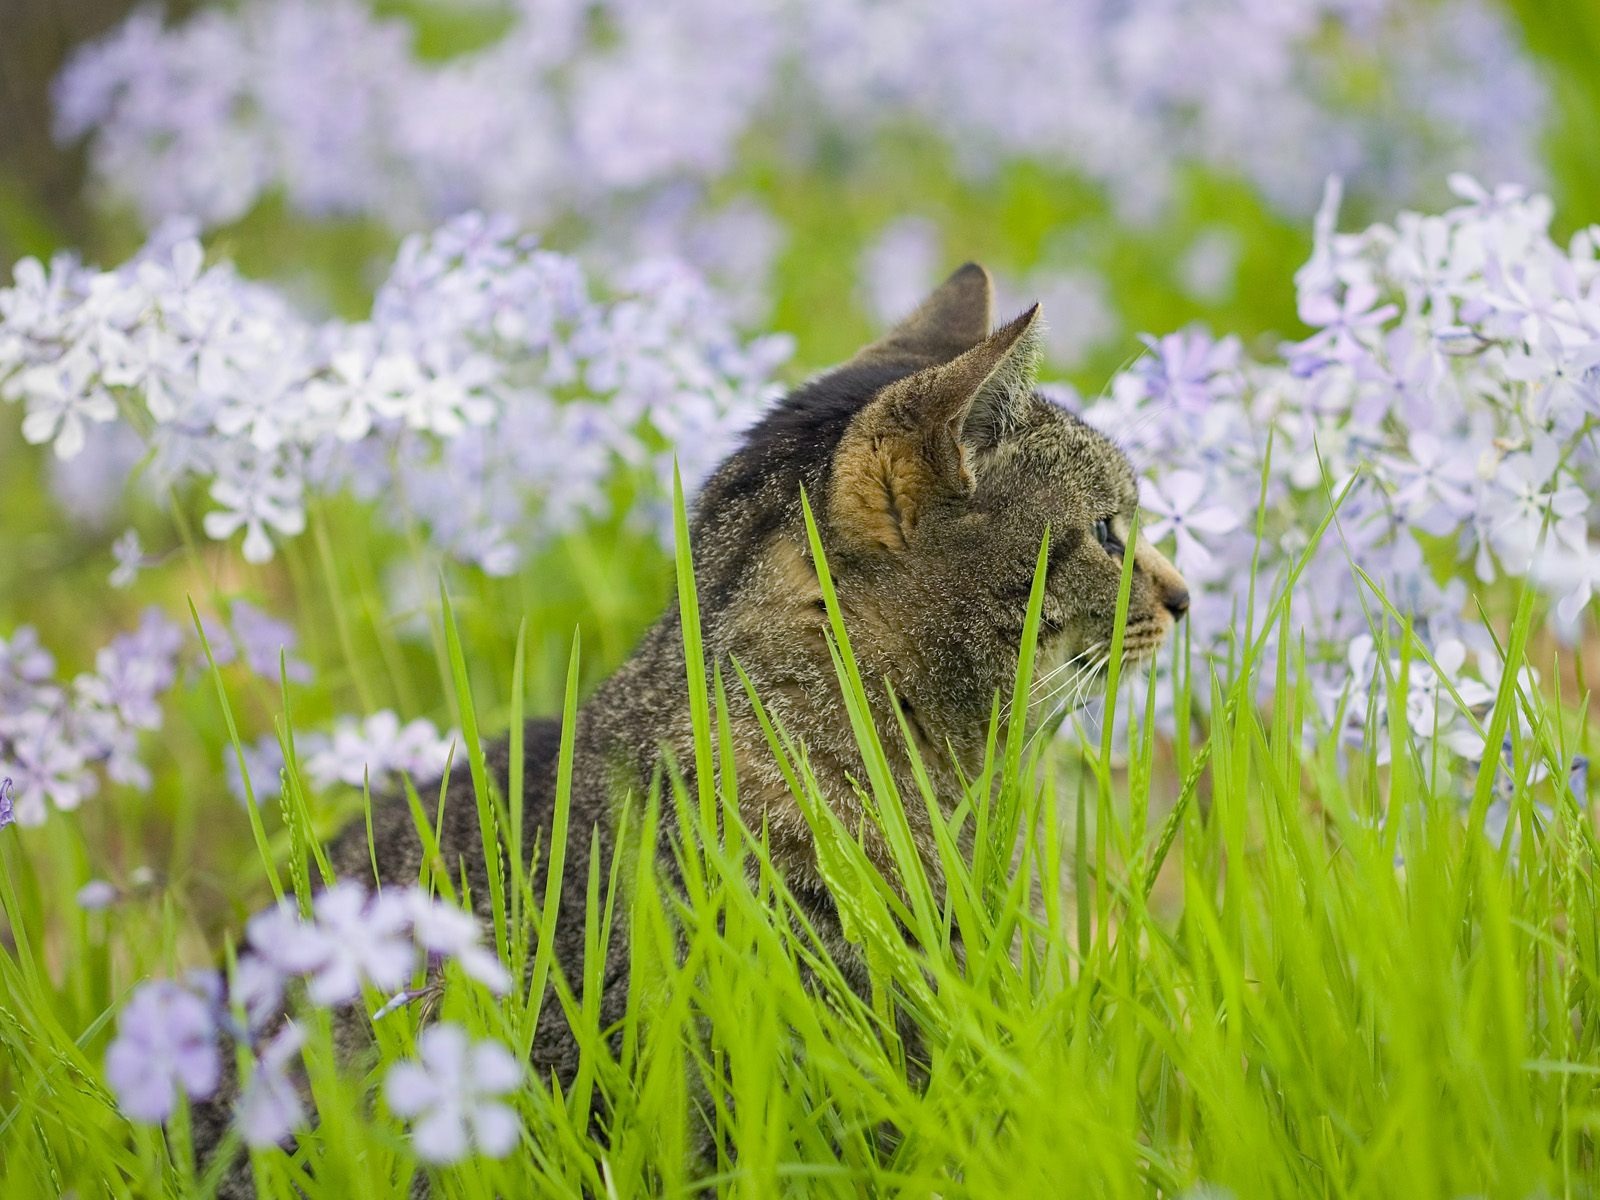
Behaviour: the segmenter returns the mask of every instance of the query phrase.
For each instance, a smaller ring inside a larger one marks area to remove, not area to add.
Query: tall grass
[[[548,631],[523,622],[509,666],[507,641],[462,618],[445,595],[434,615],[443,693],[460,718],[486,851],[513,846],[507,874],[490,873],[494,936],[524,985],[500,1003],[453,975],[433,1013],[527,1051],[543,1003],[562,1005],[585,1053],[570,1090],[532,1079],[515,1097],[527,1130],[516,1154],[431,1173],[438,1196],[723,1195],[1174,1196],[1204,1186],[1246,1196],[1594,1195],[1600,1102],[1600,953],[1591,817],[1559,781],[1592,736],[1579,704],[1561,704],[1508,669],[1486,726],[1492,745],[1511,735],[1516,766],[1456,779],[1396,720],[1393,763],[1378,764],[1379,729],[1353,747],[1313,736],[1292,628],[1293,580],[1275,596],[1274,629],[1245,631],[1232,664],[1204,664],[1174,645],[1180,713],[1196,713],[1199,733],[1170,745],[1153,735],[1141,683],[1124,745],[1108,719],[1097,735],[1028,738],[1021,722],[1034,664],[1025,652],[1012,697],[997,697],[988,760],[953,809],[918,767],[914,790],[897,787],[884,748],[907,731],[877,726],[814,528],[837,677],[867,772],[861,784],[894,861],[887,879],[819,794],[801,745],[764,710],[737,663],[705,662],[681,496],[676,567],[695,747],[691,786],[675,775],[625,805],[617,855],[592,861],[585,912],[558,911],[558,888],[534,890],[535,856],[561,853],[571,816],[571,730],[584,676],[579,638],[564,653],[564,724],[554,835],[545,843],[484,768],[480,728],[521,720],[529,639],[549,651]],[[0,899],[15,947],[0,957],[0,1181],[4,1195],[206,1195],[216,1180],[197,1171],[183,1115],[162,1132],[124,1121],[100,1079],[116,1007],[136,979],[206,961],[181,887],[91,915],[70,902],[91,850],[80,822],[58,817],[40,829],[0,832]],[[413,1006],[376,1022],[379,1066],[368,1076],[338,1063],[327,1018],[312,1017],[305,1056],[321,1122],[293,1152],[255,1152],[252,1165],[263,1196],[405,1196],[421,1171],[398,1120],[369,1095],[386,1064],[413,1053],[423,1014]],[[728,720],[744,692],[813,831],[847,933],[869,963],[870,988],[854,992],[773,866],[760,831],[740,823]],[[279,878],[305,903],[324,875],[320,846],[340,808],[311,794],[289,753],[281,812],[261,814],[260,862],[235,899]],[[597,978],[565,980],[550,951],[555,921],[582,922],[594,968],[625,927],[632,946],[629,1004],[618,1029],[600,1027]],[[1400,712],[1413,653],[1402,618],[1375,596],[1373,632],[1402,662],[1389,709]],[[1510,665],[1522,664],[1535,614],[1526,595],[1502,636]],[[931,872],[908,836],[912,812],[933,822],[941,860]],[[1512,818],[1499,842],[1484,835],[1493,796],[1509,796]],[[411,797],[425,839],[443,800],[426,790]],[[508,673],[514,687],[484,708],[481,678]],[[180,809],[181,839],[204,836],[197,802]],[[229,687],[215,670],[217,713],[232,730]],[[674,854],[682,891],[665,885],[656,852]],[[1033,645],[1043,584],[1035,582],[1024,645]],[[425,875],[424,883],[459,896],[466,881]],[[330,604],[350,605],[329,564]],[[290,744],[294,725],[284,699],[277,727]],[[1251,702],[1271,678],[1271,705]]]

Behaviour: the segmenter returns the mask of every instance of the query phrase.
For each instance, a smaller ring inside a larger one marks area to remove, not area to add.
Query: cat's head
[[[1128,545],[1139,497],[1134,472],[1117,446],[1034,389],[1040,318],[1038,305],[991,332],[992,286],[986,271],[971,263],[950,276],[907,320],[845,364],[801,388],[753,432],[746,448],[723,468],[702,498],[700,523],[724,569],[710,572],[713,594],[736,607],[734,649],[766,657],[820,624],[819,597],[794,496],[802,484],[808,491],[857,655],[946,736],[952,725],[986,716],[997,688],[1009,695],[1040,544],[1048,527],[1050,539],[1037,672],[1063,697],[1102,671],[1112,643],[1124,557],[1134,556],[1124,651],[1129,661],[1152,657],[1189,605],[1187,586],[1172,564],[1142,538]]]

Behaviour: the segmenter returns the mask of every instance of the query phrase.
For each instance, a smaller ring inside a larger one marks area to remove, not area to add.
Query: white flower
[[[495,954],[480,944],[482,933],[480,923],[473,915],[430,896],[419,887],[412,887],[403,897],[412,923],[415,939],[429,954],[454,958],[469,976],[478,980],[500,995],[509,990],[511,980],[504,966]]]
[[[86,439],[85,422],[105,423],[115,419],[117,412],[115,401],[95,380],[95,369],[86,352],[74,350],[53,364],[31,368],[23,373],[16,388],[27,397],[27,413],[22,422],[23,438],[31,444],[52,443],[57,458],[72,459],[82,450]]]
[[[109,581],[114,588],[124,589],[132,585],[144,563],[142,546],[137,530],[129,528],[113,542],[112,553],[117,565],[110,574]]]
[[[254,917],[248,925],[249,943],[267,962],[285,975],[306,975],[308,997],[320,1006],[339,1006],[356,998],[365,984],[390,992],[407,980],[418,963],[415,946],[408,934],[408,915],[399,897],[381,893],[371,898],[359,884],[340,880],[321,893],[313,903],[313,921],[302,921],[289,901]]]
[[[165,422],[173,420],[188,397],[192,372],[193,348],[157,324],[149,324],[125,341],[119,359],[105,365],[102,376],[106,383],[114,386],[142,389],[146,407],[154,421]]]
[[[1188,470],[1176,470],[1157,480],[1148,481],[1142,499],[1143,507],[1157,516],[1156,520],[1142,527],[1143,534],[1150,542],[1159,542],[1171,534],[1176,540],[1175,562],[1180,572],[1202,575],[1212,558],[1212,553],[1201,540],[1201,536],[1218,536],[1234,531],[1240,523],[1237,513],[1225,506],[1205,499],[1206,481],[1199,472]]]
[[[288,1073],[289,1064],[299,1052],[304,1042],[304,1033],[296,1023],[287,1022],[282,1030],[262,1050],[253,1074],[239,1098],[235,1112],[235,1120],[247,1145],[257,1149],[282,1144],[305,1122],[305,1112],[295,1083]]]
[[[265,562],[272,557],[273,550],[269,528],[285,536],[295,536],[304,530],[305,516],[301,503],[301,485],[298,480],[275,474],[269,465],[218,477],[211,489],[211,497],[224,508],[206,514],[203,523],[206,534],[216,540],[226,540],[241,528],[245,529],[243,553],[246,560],[253,563]]]
[[[373,428],[376,418],[397,418],[404,410],[407,395],[420,385],[421,377],[416,363],[408,356],[393,354],[373,356],[369,348],[358,344],[332,355],[329,377],[316,379],[307,385],[306,398],[310,411],[331,425],[335,436],[342,442],[356,442],[366,437]],[[353,340],[360,342],[365,331],[357,329]]]
[[[412,1119],[412,1141],[419,1158],[433,1164],[455,1163],[474,1151],[499,1159],[513,1151],[521,1134],[521,1122],[515,1111],[499,1098],[519,1085],[524,1073],[522,1065],[498,1042],[487,1040],[470,1044],[465,1030],[455,1024],[436,1024],[424,1030],[418,1039],[418,1061],[402,1061],[391,1066],[385,1080],[385,1098],[396,1115]]]

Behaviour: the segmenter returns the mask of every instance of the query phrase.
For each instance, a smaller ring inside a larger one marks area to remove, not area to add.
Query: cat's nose
[[[1175,620],[1180,619],[1186,614],[1190,606],[1190,594],[1185,586],[1179,585],[1165,590],[1162,599],[1162,603],[1172,615]]]

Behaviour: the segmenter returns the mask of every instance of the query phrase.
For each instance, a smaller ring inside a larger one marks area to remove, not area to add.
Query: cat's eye
[[[1094,522],[1093,531],[1096,539],[1109,555],[1120,557],[1124,551],[1125,545],[1113,530],[1109,519],[1102,519]]]

